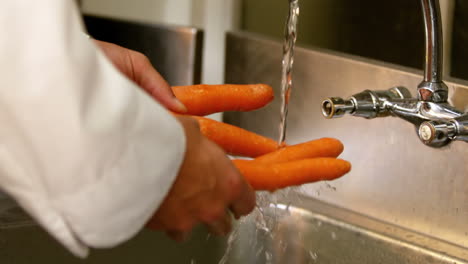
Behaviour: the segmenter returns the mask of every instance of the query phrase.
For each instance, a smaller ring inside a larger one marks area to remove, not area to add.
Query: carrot
[[[274,151],[278,148],[277,142],[271,139],[235,126],[202,117],[192,116],[194,118],[198,121],[202,133],[208,138],[216,143],[228,153],[228,154],[240,156],[255,157]]]
[[[261,156],[254,159],[259,162],[266,163],[280,163],[309,158],[324,157],[331,157],[335,158],[339,156],[342,152],[344,148],[342,143],[339,140],[331,138],[322,138],[295,145],[287,146],[279,149],[275,151]]]
[[[349,172],[351,168],[351,164],[344,160],[332,158],[315,158],[313,159],[306,159],[282,163],[272,164],[267,164],[251,160],[233,160],[233,162],[245,178],[255,190],[265,190],[272,191],[286,187],[299,185],[324,180],[333,180]]]
[[[219,112],[230,111],[249,111],[261,108],[273,100],[274,96],[272,88],[270,86],[263,84],[241,85],[234,85],[226,84],[224,85],[203,85],[181,86],[174,86],[172,89],[176,97],[186,106],[188,110],[187,114],[192,115],[197,115],[201,116]]]

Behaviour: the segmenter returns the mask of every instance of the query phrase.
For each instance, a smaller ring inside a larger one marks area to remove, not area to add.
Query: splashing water
[[[285,30],[285,37],[283,47],[282,73],[281,90],[282,103],[280,115],[280,123],[279,144],[282,145],[284,144],[286,137],[287,122],[288,108],[289,102],[292,86],[292,72],[294,61],[294,49],[297,37],[297,24],[300,11],[299,0],[289,0],[289,13]]]
[[[298,197],[290,190],[295,190],[293,188],[289,188],[273,193],[262,192],[257,194],[257,206],[253,212],[242,220],[234,229],[228,237],[227,246],[226,250],[219,264],[227,264],[231,251],[233,251],[234,244],[239,236],[239,227],[248,222],[255,222],[255,232],[248,243],[255,248],[257,241],[260,236],[265,235],[271,240],[275,240],[274,233],[275,228],[281,217],[289,214],[289,204],[280,210],[277,202],[279,197],[291,200]],[[289,12],[285,29],[285,37],[283,47],[281,93],[282,102],[280,116],[280,129],[279,144],[283,145],[286,139],[286,135],[288,107],[292,85],[292,70],[294,62],[294,49],[297,37],[297,24],[300,10],[299,5],[299,0],[289,0]],[[255,254],[259,258],[263,253],[267,264],[274,262],[274,255],[266,251],[263,246],[260,246]],[[263,213],[268,208],[273,208],[274,212],[273,215]],[[315,262],[314,254],[312,258]]]
[[[236,239],[237,239],[239,231],[238,227],[237,229],[236,227],[230,234],[228,238],[227,245],[227,247],[223,256],[219,262],[219,264],[225,264],[228,262],[230,253],[231,253],[233,247]]]
[[[311,259],[314,263],[318,260],[318,256],[317,253],[310,251],[309,250],[309,254]]]
[[[253,212],[247,216],[243,217],[237,225],[235,225],[227,240],[227,245],[221,260],[217,263],[222,264],[232,263],[231,257],[236,257],[239,252],[235,250],[243,249],[240,258],[248,254],[252,254],[257,261],[266,261],[261,263],[270,264],[277,263],[277,254],[285,253],[288,246],[287,241],[282,241],[282,234],[277,232],[280,230],[280,224],[284,218],[291,217],[290,207],[290,203],[300,200],[298,187],[293,188],[287,188],[274,193],[264,192],[257,193],[257,205]],[[279,247],[276,253],[271,252],[270,243],[276,243]],[[304,240],[300,233],[296,234],[298,243]],[[253,249],[253,252],[245,252],[245,248]],[[278,203],[281,200],[287,203]]]

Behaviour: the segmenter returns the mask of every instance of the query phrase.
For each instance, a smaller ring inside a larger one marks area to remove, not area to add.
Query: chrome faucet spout
[[[426,35],[425,46],[425,57],[424,80],[426,82],[442,82],[443,54],[442,28],[441,24],[440,6],[439,1],[435,0],[421,0],[423,11],[424,22]]]
[[[422,82],[418,87],[418,96],[420,100],[436,102],[446,102],[448,97],[448,87],[443,82],[443,44],[442,23],[439,0],[421,0],[424,21],[425,35],[425,53],[424,74],[424,78]]]
[[[456,109],[447,102],[448,96],[448,87],[443,81],[443,42],[440,6],[438,0],[421,0],[424,17],[426,51],[423,81],[418,85],[418,98],[412,98],[409,90],[403,87],[395,87],[385,91],[378,91],[366,90],[353,96],[346,100],[338,97],[332,97],[325,100],[322,105],[322,113],[327,118],[341,117],[347,114],[369,119],[388,116],[396,116],[413,124],[417,127],[418,135],[423,143],[432,147],[441,147],[448,144],[454,140],[458,140],[468,142],[468,113]]]

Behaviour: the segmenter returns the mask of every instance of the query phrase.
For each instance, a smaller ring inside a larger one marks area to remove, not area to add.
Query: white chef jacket
[[[184,156],[185,148],[185,137],[182,127],[165,109],[133,83],[120,74],[92,42],[85,36],[79,12],[73,0],[2,0],[0,14],[0,188],[11,196],[53,236],[77,256],[86,257],[89,247],[112,247],[130,238],[142,228],[163,200],[174,180]]]

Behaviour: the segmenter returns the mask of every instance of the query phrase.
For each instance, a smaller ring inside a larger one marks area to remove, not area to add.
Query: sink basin
[[[258,221],[248,221],[239,226],[237,243],[234,244],[229,263],[331,263],[336,264],[389,263],[467,263],[468,250],[460,247],[379,221],[344,209],[332,206],[309,197],[302,197],[294,206],[280,203],[265,210],[263,217],[274,223],[270,233],[258,228]]]
[[[214,263],[231,264],[292,263],[299,264],[320,263],[345,264],[379,263],[383,264],[404,263],[468,263],[468,250],[460,247],[379,221],[290,191],[288,198],[275,198],[276,203],[257,209],[253,213],[236,224],[234,231],[228,238],[222,238],[211,236],[201,228],[197,229],[189,241],[181,244],[173,242],[160,233],[146,230],[142,232],[134,239],[116,248],[105,250],[94,250],[89,258],[84,261],[76,259],[60,246],[41,229],[33,224],[24,222],[20,225],[4,225],[0,227],[0,263],[48,263],[52,260],[56,263],[176,263],[193,264],[198,263],[209,264]],[[291,197],[295,197],[295,201],[291,202]],[[13,212],[18,214],[18,208]]]

